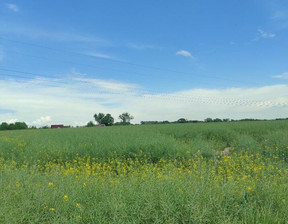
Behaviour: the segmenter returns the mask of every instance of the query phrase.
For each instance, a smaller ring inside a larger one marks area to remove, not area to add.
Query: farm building
[[[69,126],[65,126],[62,124],[58,124],[60,125],[51,125],[51,129],[60,128],[69,128]]]

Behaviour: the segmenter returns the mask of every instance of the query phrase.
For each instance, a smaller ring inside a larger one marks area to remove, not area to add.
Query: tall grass
[[[180,124],[71,129],[10,131],[0,132],[0,171],[1,175],[0,188],[0,223],[268,223],[287,223],[288,191],[288,121],[283,121],[267,122],[238,122],[202,124]],[[227,144],[231,145],[232,151],[229,156],[219,157],[219,153]]]

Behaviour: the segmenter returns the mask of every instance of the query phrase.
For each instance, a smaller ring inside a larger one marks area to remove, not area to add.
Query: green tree
[[[183,118],[181,118],[177,120],[177,123],[187,123],[187,119]]]
[[[130,121],[135,118],[127,112],[122,113],[120,116],[119,114],[119,118],[123,124],[130,124]]]
[[[9,130],[9,124],[5,122],[2,122],[0,126],[0,130]]]
[[[24,122],[16,122],[14,125],[14,129],[27,129],[28,127],[26,123]]]
[[[97,115],[97,112],[94,116],[95,120],[98,124],[103,124],[102,121],[102,120],[105,116],[105,114],[103,113],[98,113]]]
[[[205,122],[213,122],[213,119],[211,118],[207,118],[206,117]]]
[[[28,128],[27,124],[25,122],[21,122],[11,123],[9,124],[5,122],[3,122],[0,126],[0,130],[13,130],[26,129]]]
[[[212,121],[214,122],[221,122],[223,121],[219,118],[217,118]]]
[[[100,124],[106,124],[104,125],[109,126],[113,125],[114,121],[114,118],[110,115],[112,114],[107,113],[109,114],[107,114],[103,117],[101,121],[102,123]]]
[[[93,122],[91,121],[89,121],[86,126],[87,127],[94,127],[95,126]]]

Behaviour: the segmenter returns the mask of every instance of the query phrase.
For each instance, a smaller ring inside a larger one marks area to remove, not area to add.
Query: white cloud
[[[8,121],[7,123],[9,124],[17,122],[19,120],[17,118],[13,118],[9,120]]]
[[[41,117],[32,122],[32,124],[37,126],[50,124],[51,120],[52,122],[51,116],[44,116],[42,117]]]
[[[185,50],[180,50],[176,52],[176,55],[180,55],[186,57],[194,58],[190,52]]]
[[[109,113],[110,112],[117,122],[117,116],[126,110],[136,118],[132,122],[139,123],[143,120],[176,120],[182,117],[193,120],[203,120],[208,117],[217,118],[215,117],[236,119],[247,118],[262,118],[271,119],[279,117],[287,117],[288,99],[288,85],[277,85],[254,88],[203,89],[194,89],[177,92],[173,92],[168,94],[154,93],[140,89],[134,84],[115,81],[97,79],[93,79],[85,77],[80,78],[71,76],[62,80],[45,79],[27,80],[16,81],[11,79],[7,80],[3,79],[0,80],[0,108],[8,108],[16,112],[12,114],[0,114],[0,120],[4,121],[8,121],[16,117],[20,121],[25,121],[27,124],[41,126],[56,123],[75,126],[81,124],[86,124],[88,120],[93,120],[93,115],[98,112]]]
[[[18,12],[19,11],[19,7],[15,4],[10,3],[5,5],[11,10],[15,12]]]
[[[273,76],[273,78],[284,79],[288,79],[288,72],[286,72],[282,73],[283,74]]]
[[[258,29],[258,32],[256,38],[253,40],[266,39],[271,39],[276,37],[276,34],[271,33],[267,32],[265,32],[261,29]]]

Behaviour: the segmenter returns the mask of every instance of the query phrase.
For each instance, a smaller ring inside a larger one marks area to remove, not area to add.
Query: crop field
[[[259,121],[257,122],[231,122],[184,124],[118,126],[106,127],[5,131],[0,131],[0,223],[147,223],[268,223],[288,223],[288,121]],[[232,147],[228,155],[221,155],[221,152],[228,144]]]

